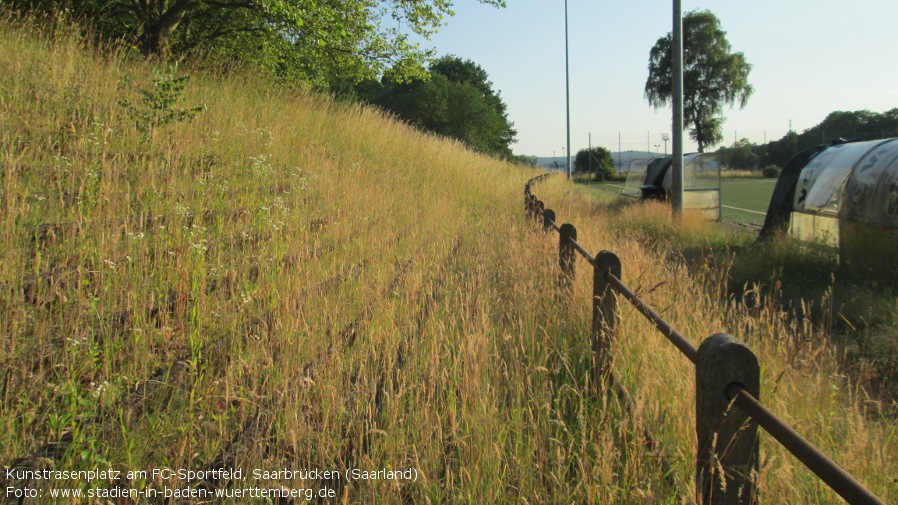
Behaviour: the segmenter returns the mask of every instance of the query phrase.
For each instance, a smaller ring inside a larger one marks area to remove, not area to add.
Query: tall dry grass
[[[762,402],[887,502],[893,501],[898,491],[895,468],[898,463],[897,424],[888,405],[864,389],[865,379],[846,372],[843,350],[833,344],[830,328],[812,309],[810,300],[795,310],[786,311],[775,303],[757,304],[758,299],[776,300],[779,286],[748,286],[749,293],[737,298],[729,294],[727,273],[732,261],[703,263],[680,258],[668,248],[675,244],[714,244],[727,240],[727,232],[688,214],[675,223],[668,208],[660,204],[625,206],[611,212],[570,204],[572,188],[558,180],[540,186],[536,191],[548,206],[563,205],[563,211],[555,210],[559,221],[576,223],[580,242],[593,250],[610,249],[622,259],[624,280],[697,346],[713,333],[728,332],[748,344],[757,355],[762,367]],[[689,470],[694,464],[694,367],[622,298],[620,337],[615,355],[615,371],[637,400],[639,414],[659,437],[678,467]],[[760,500],[779,503],[837,503],[841,500],[770,436],[762,436]],[[579,273],[574,305],[583,319],[590,317],[591,273]],[[686,489],[692,474],[686,471],[677,473]],[[815,302],[826,306],[832,295]]]
[[[580,501],[600,503],[669,495],[652,460],[630,444],[631,430],[606,400],[589,395],[587,346],[568,334],[577,324],[545,302],[554,290],[550,256],[519,212],[520,189],[531,173],[467,152],[459,144],[421,134],[370,109],[272,87],[240,75],[219,76],[183,67],[173,73],[193,75],[182,106],[206,106],[195,119],[141,132],[123,102],[141,107],[141,94],[168,70],[129,61],[124,53],[86,51],[74,36],[34,37],[34,27],[5,20],[0,35],[2,103],[2,271],[3,371],[0,462],[17,467],[149,469],[155,467],[199,469],[222,464],[246,468],[417,468],[422,476],[416,483],[376,482],[281,482],[286,486],[329,485],[349,501]],[[87,482],[50,482],[43,485],[87,487]],[[136,487],[160,485],[153,482],[130,482]]]
[[[422,134],[371,109],[267,85],[249,77],[180,67],[173,73],[191,75],[183,106],[206,106],[195,118],[142,132],[123,102],[137,105],[159,75],[150,64],[129,61],[125,51],[87,51],[74,35],[40,36],[29,22],[7,19],[0,23],[0,210],[0,333],[0,461],[4,466],[85,469],[213,468],[219,465],[266,469],[417,468],[418,482],[263,482],[263,486],[331,486],[347,502],[484,502],[671,503],[692,497],[691,375],[686,364],[633,312],[623,311],[618,373],[637,396],[639,416],[659,432],[676,463],[673,486],[641,440],[637,424],[613,398],[592,392],[587,281],[581,266],[573,304],[556,297],[557,243],[524,219],[520,191],[533,173],[476,155],[456,143]],[[874,417],[864,395],[839,375],[828,349],[808,326],[775,312],[754,313],[738,304],[722,305],[708,292],[707,277],[659,259],[660,254],[615,234],[607,209],[556,178],[537,188],[562,219],[577,223],[585,245],[615,250],[624,260],[624,277],[696,341],[714,331],[731,330],[757,350],[764,368],[764,400],[887,500],[895,497],[895,422]],[[775,445],[765,441],[762,482],[765,501],[836,501]],[[42,486],[111,486],[117,483],[43,482]],[[118,485],[159,487],[161,483],[137,481]]]

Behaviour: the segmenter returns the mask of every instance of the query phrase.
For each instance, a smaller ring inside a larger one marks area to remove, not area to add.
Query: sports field
[[[745,178],[724,178],[721,185],[722,193],[722,207],[723,220],[737,223],[762,225],[775,184],[776,179]],[[619,193],[623,190],[624,182],[591,183],[590,186],[602,192]]]
[[[721,187],[722,192],[723,220],[744,223],[763,224],[773,190],[775,186],[776,179],[733,178],[735,179],[723,179]]]

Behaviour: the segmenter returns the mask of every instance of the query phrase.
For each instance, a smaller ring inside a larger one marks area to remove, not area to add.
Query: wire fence
[[[630,303],[695,366],[696,374],[696,495],[702,504],[758,503],[757,484],[759,460],[759,427],[766,431],[833,490],[851,504],[880,504],[885,503],[760,403],[760,367],[756,356],[746,345],[728,334],[712,334],[697,348],[622,281],[622,262],[613,252],[603,250],[593,255],[578,242],[576,228],[571,223],[557,224],[555,212],[534,196],[531,187],[553,173],[533,177],[525,186],[525,208],[529,216],[547,232],[558,232],[559,238],[560,287],[570,297],[573,293],[577,254],[593,268],[593,283],[591,341],[596,358],[595,385],[609,384],[629,407],[630,401],[627,392],[613,377],[612,351],[616,336],[617,295]],[[653,451],[660,453],[660,444],[643,425],[646,442]],[[661,453],[662,466],[667,466]]]

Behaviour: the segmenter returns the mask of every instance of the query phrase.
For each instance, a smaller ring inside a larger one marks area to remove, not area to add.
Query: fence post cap
[[[713,351],[717,351],[723,348],[730,350],[730,346],[734,346],[731,352],[744,352],[751,355],[750,360],[757,364],[757,359],[752,351],[746,344],[727,333],[716,333],[705,339],[698,348],[698,355],[701,356]]]
[[[609,271],[614,275],[619,278],[621,273],[621,262],[618,256],[611,251],[605,250],[601,250],[595,255],[594,262],[596,269],[596,273],[603,275]]]
[[[706,348],[706,352],[711,349],[715,349],[725,345],[735,344],[744,346],[746,345],[731,335],[726,333],[717,333],[710,336],[703,341],[698,349]]]
[[[715,333],[704,340],[698,348],[696,363],[696,367],[710,366],[716,369],[719,380],[725,376],[731,378],[733,382],[739,382],[741,386],[754,395],[758,395],[757,377],[761,368],[758,362],[758,358],[746,344],[730,334],[724,333]],[[720,393],[726,402],[730,401],[725,392],[728,384],[720,384]],[[742,377],[754,379],[745,381],[750,383],[744,384],[738,379]],[[715,364],[710,364],[708,360],[719,361]]]

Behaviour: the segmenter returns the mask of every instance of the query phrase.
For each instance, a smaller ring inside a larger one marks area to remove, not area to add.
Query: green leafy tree
[[[719,160],[724,167],[732,169],[745,170],[753,170],[759,167],[761,160],[761,156],[757,153],[764,149],[764,146],[759,146],[743,138],[735,143],[734,146],[722,147],[718,150]]]
[[[733,53],[718,19],[710,10],[687,12],[683,18],[683,92],[684,122],[688,126],[691,138],[697,143],[700,152],[722,141],[723,105],[744,107],[753,90],[747,79],[751,69],[742,52]],[[653,107],[659,108],[672,103],[672,34],[668,34],[657,41],[651,49],[648,68],[649,75],[645,85],[645,96]]]
[[[605,180],[613,178],[616,174],[613,158],[611,152],[607,149],[603,147],[593,147],[590,149],[582,149],[577,152],[574,162],[576,172],[591,172],[595,174],[595,178]]]
[[[11,0],[14,8],[39,10],[81,19],[104,38],[127,41],[147,56],[183,58],[195,52],[215,55],[220,58],[254,63],[288,76],[300,75],[310,80],[324,82],[338,78],[360,79],[379,75],[390,67],[397,78],[420,77],[430,53],[409,39],[409,33],[428,40],[453,12],[450,0],[80,0]],[[504,6],[503,0],[478,0],[482,3],[498,7]]]
[[[806,149],[820,145],[826,145],[838,140],[851,141],[871,140],[898,136],[898,107],[882,113],[878,113],[865,110],[857,111],[834,111],[818,124],[800,133],[790,132],[781,138],[770,142],[764,146],[765,157],[764,163],[783,167],[792,156]]]
[[[384,78],[381,85],[375,90],[369,89],[365,91],[371,95],[371,101],[393,113],[401,119],[419,128],[433,132],[445,132],[448,124],[449,92],[450,83],[445,76],[435,74],[428,80],[418,79],[407,82],[398,81],[389,76]],[[370,88],[372,84],[365,84]]]
[[[827,115],[823,121],[811,128],[804,131],[801,135],[801,144],[826,144],[838,139],[847,141],[864,140],[871,140],[895,136],[898,132],[898,109],[893,109],[882,114],[866,110],[854,111],[835,111]]]
[[[792,157],[803,149],[799,149],[799,133],[791,131],[779,139],[767,143],[765,147],[765,159],[763,163],[783,167]]]
[[[358,96],[395,114],[403,120],[424,130],[459,140],[476,151],[510,160],[513,155],[509,146],[515,140],[516,132],[507,116],[507,109],[498,92],[494,90],[485,70],[471,60],[465,60],[452,56],[447,56],[436,61],[430,68],[430,77],[405,81],[396,79],[389,72],[379,84],[368,80],[355,88]]]
[[[487,111],[482,110],[475,115],[471,110],[466,116],[457,111],[455,124],[460,125],[465,123],[479,125],[480,134],[483,140],[483,151],[508,159],[512,156],[509,145],[514,142],[517,133],[508,117],[506,104],[502,100],[499,92],[493,89],[493,85],[484,69],[471,60],[463,60],[455,56],[443,56],[431,65],[430,69],[432,73],[443,75],[459,89],[467,87],[472,88],[477,94],[466,93],[471,99],[467,103],[469,108],[476,103],[478,108],[482,109],[481,103],[487,107]],[[479,117],[479,121],[473,120]]]

